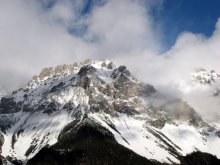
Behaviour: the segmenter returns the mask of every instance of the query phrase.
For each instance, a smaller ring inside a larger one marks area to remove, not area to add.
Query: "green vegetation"
[[[40,164],[55,165],[60,165],[58,164],[67,165],[72,164],[76,165],[81,164],[96,165],[103,164],[112,165],[123,164],[130,165],[134,164],[143,165],[154,165],[162,163],[152,161],[145,158],[139,155],[119,144],[115,140],[113,135],[109,132],[103,128],[99,128],[92,126],[88,124],[85,124],[81,126],[72,130],[70,134],[62,137],[58,143],[53,146],[48,148],[44,148],[34,157],[28,161],[28,165],[36,165]]]
[[[68,132],[63,132],[62,136],[59,137],[59,141],[54,145],[50,147],[45,147],[38,152],[33,158],[28,161],[27,165],[74,165],[137,165],[165,165],[165,163],[162,163],[145,158],[137,154],[125,147],[117,143],[112,134],[106,129],[93,123],[87,120],[88,121],[83,122],[76,127],[68,128]],[[220,160],[214,156],[209,154],[199,152],[193,153],[184,157],[179,154],[174,147],[170,145],[167,141],[166,137],[152,130],[158,139],[163,141],[166,148],[175,156],[179,159],[182,165],[220,165]]]
[[[182,156],[181,163],[183,165],[220,165],[220,159],[217,159],[217,157],[212,155],[208,153],[203,153],[199,151],[192,153],[187,155],[183,157]]]

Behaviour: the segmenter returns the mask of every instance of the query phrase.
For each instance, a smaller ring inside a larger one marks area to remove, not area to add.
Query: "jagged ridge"
[[[51,146],[60,142],[60,137],[64,136],[66,132],[70,131],[78,125],[83,123],[84,116],[96,123],[101,127],[107,129],[114,137],[118,143],[149,159],[153,159],[164,162],[179,162],[179,156],[193,151],[196,147],[201,150],[205,151],[209,151],[210,144],[209,137],[214,137],[217,145],[220,139],[215,135],[218,130],[208,124],[186,103],[180,100],[175,99],[170,102],[165,102],[159,107],[154,105],[151,101],[155,95],[161,95],[152,85],[144,84],[135,79],[125,66],[116,67],[110,60],[100,61],[92,61],[88,60],[83,63],[70,65],[64,65],[53,68],[45,69],[37,76],[36,76],[25,86],[17,91],[13,92],[11,96],[2,98],[0,106],[0,125],[2,138],[0,140],[0,148],[2,148],[2,154],[9,162],[18,159],[24,162],[31,158],[45,146]],[[179,135],[174,134],[173,129],[181,135],[184,131],[188,133],[190,138],[196,139],[200,143],[189,144],[185,141],[181,141]],[[160,96],[159,99],[164,99],[164,96]],[[174,110],[178,112],[173,115]]]

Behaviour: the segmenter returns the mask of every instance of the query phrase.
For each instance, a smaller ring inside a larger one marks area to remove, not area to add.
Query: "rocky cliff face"
[[[168,163],[179,162],[179,157],[195,150],[196,149],[214,154],[218,154],[217,149],[209,150],[209,147],[212,147],[211,138],[214,138],[215,144],[220,144],[220,139],[216,135],[219,129],[205,122],[199,114],[189,105],[181,100],[175,99],[171,101],[166,101],[159,106],[155,106],[151,101],[155,95],[161,95],[152,85],[141,83],[133,76],[125,66],[115,66],[110,60],[100,61],[95,61],[87,60],[82,63],[76,63],[72,65],[61,65],[54,68],[45,68],[39,75],[35,76],[27,85],[16,91],[11,96],[3,97],[0,104],[0,146],[5,162],[9,161],[26,162],[37,154],[44,152],[45,148],[52,148],[64,152],[75,151],[75,148],[68,148],[64,147],[69,138],[77,137],[80,129],[85,126],[92,127],[97,131],[103,134],[111,137],[112,142],[119,144],[130,150],[146,158]],[[193,142],[190,144],[187,138],[191,138]],[[167,96],[162,96],[158,98],[163,98]]]

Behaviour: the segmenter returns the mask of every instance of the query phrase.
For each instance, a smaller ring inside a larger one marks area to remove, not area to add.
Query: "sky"
[[[164,43],[168,43],[166,45],[166,49],[169,49],[172,44],[174,44],[177,37],[181,32],[188,31],[195,33],[201,33],[206,36],[211,36],[215,28],[215,25],[220,15],[220,1],[218,0],[210,0],[212,1],[206,0],[165,0],[161,9],[159,12],[157,11],[153,13],[156,20],[163,25],[163,32],[165,36],[163,40]]]
[[[0,88],[5,88],[10,90],[14,90],[20,87],[29,81],[33,75],[37,74],[45,67],[54,66],[65,63],[69,64],[82,61],[89,58],[94,60],[107,59],[111,59],[117,64],[125,64],[137,78],[144,82],[153,84],[158,87],[168,85],[169,89],[176,88],[176,81],[186,78],[190,72],[197,67],[203,67],[209,69],[213,69],[220,73],[220,64],[219,66],[220,54],[219,46],[220,40],[220,0],[127,0],[24,0],[0,0]],[[179,96],[178,92],[174,92]]]

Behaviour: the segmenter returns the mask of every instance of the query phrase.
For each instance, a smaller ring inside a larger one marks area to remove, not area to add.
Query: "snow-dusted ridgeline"
[[[0,113],[1,125],[9,121],[10,125],[1,133],[4,137],[4,142],[1,155],[5,157],[9,156],[13,158],[19,159],[25,162],[32,157],[44,146],[55,144],[58,140],[58,136],[67,125],[75,120],[78,125],[85,114],[95,122],[108,129],[114,136],[118,143],[132,150],[138,154],[147,158],[170,163],[174,162],[179,163],[178,157],[175,154],[185,155],[194,151],[199,150],[211,153],[220,158],[220,154],[217,147],[220,146],[220,139],[216,134],[220,129],[211,125],[211,124],[204,127],[197,127],[191,124],[186,120],[168,120],[169,116],[163,124],[163,118],[167,116],[166,112],[158,111],[153,106],[145,95],[138,94],[142,87],[140,82],[134,78],[124,66],[118,67],[114,66],[109,59],[104,61],[88,61],[79,64],[60,66],[59,69],[53,68],[48,69],[39,75],[34,77],[26,86],[13,93],[12,97],[14,101],[19,108],[16,112],[6,113]]]

